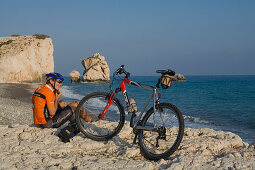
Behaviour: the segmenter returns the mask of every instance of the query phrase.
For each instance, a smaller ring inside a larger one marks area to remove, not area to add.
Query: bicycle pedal
[[[159,141],[158,143],[159,139],[159,135],[156,139],[156,148],[160,147],[159,146]]]

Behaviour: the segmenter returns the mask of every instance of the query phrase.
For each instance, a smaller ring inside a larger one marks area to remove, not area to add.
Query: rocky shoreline
[[[106,142],[98,142],[87,138],[81,133],[73,138],[70,143],[63,143],[56,135],[59,130],[55,129],[42,129],[32,126],[32,122],[31,95],[36,85],[30,85],[0,84],[0,121],[0,169],[147,169],[236,169],[255,169],[255,152],[254,145],[243,142],[239,136],[230,132],[216,131],[208,128],[196,129],[186,128],[183,140],[178,150],[166,160],[161,160],[156,162],[146,160],[140,153],[139,146],[132,144],[134,135],[127,121],[119,135]],[[22,124],[12,127],[7,125],[11,123],[17,123]]]
[[[74,169],[129,169],[185,169],[255,169],[255,153],[254,146],[243,142],[240,137],[230,132],[216,131],[207,128],[197,129],[193,129],[187,128],[182,142],[178,150],[167,160],[161,160],[156,162],[146,160],[140,153],[139,146],[131,144],[134,136],[132,130],[127,122],[119,135],[106,142],[98,142],[87,138],[80,133],[79,135],[74,137],[69,143],[62,143],[57,136],[57,129],[42,129],[27,125],[22,125],[11,128],[6,125],[0,125],[0,135],[1,139],[0,144],[0,169]]]

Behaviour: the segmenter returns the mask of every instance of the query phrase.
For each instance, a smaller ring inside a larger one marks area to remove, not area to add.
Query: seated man
[[[79,102],[77,101],[73,102],[68,105],[67,105],[65,101],[61,100],[59,100],[61,96],[61,92],[59,90],[62,85],[62,83],[64,79],[62,75],[58,73],[48,73],[50,74],[46,74],[46,84],[45,86],[41,86],[35,90],[35,91],[32,98],[33,108],[33,116],[34,124],[39,126],[43,128],[57,128],[59,127],[69,120],[71,122],[75,122],[75,114],[74,114],[77,106]],[[88,122],[91,122],[91,118],[87,116],[86,112],[84,108],[82,108],[80,115],[82,119],[83,119]]]

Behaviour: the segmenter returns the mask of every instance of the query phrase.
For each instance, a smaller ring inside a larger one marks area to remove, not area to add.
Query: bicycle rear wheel
[[[165,159],[175,152],[179,146],[183,137],[184,131],[184,122],[183,117],[181,113],[177,107],[169,103],[162,103],[158,105],[155,114],[153,107],[146,113],[141,123],[142,126],[153,127],[154,130],[152,131],[141,130],[139,134],[139,142],[141,153],[146,159],[153,160]]]
[[[109,93],[101,92],[96,92],[88,95],[83,98],[78,105],[78,106],[75,113],[76,121],[78,127],[81,132],[87,137],[94,140],[100,141],[104,141],[110,139],[114,136],[118,134],[122,128],[124,124],[125,119],[125,115],[123,107],[117,98],[113,99],[112,98],[113,102],[107,111],[105,116],[102,118],[98,119],[98,116],[101,114],[108,103],[108,99],[110,95]],[[85,108],[86,113],[91,119],[92,117],[92,122],[87,122],[82,118],[81,117],[81,113],[84,108]]]

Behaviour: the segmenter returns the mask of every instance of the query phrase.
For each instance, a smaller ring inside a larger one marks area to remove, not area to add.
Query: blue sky
[[[0,36],[9,36],[13,34],[28,35],[39,33],[48,35],[53,39],[54,49],[55,71],[68,75],[73,70],[78,70],[82,75],[83,67],[80,61],[98,52],[105,56],[112,72],[121,65],[124,64],[128,71],[133,75],[156,75],[155,69],[172,69],[179,73],[187,75],[255,75],[255,0],[203,0],[184,1],[158,0],[93,0],[89,1],[85,0],[47,0],[41,1],[29,0],[8,0],[0,2]]]

